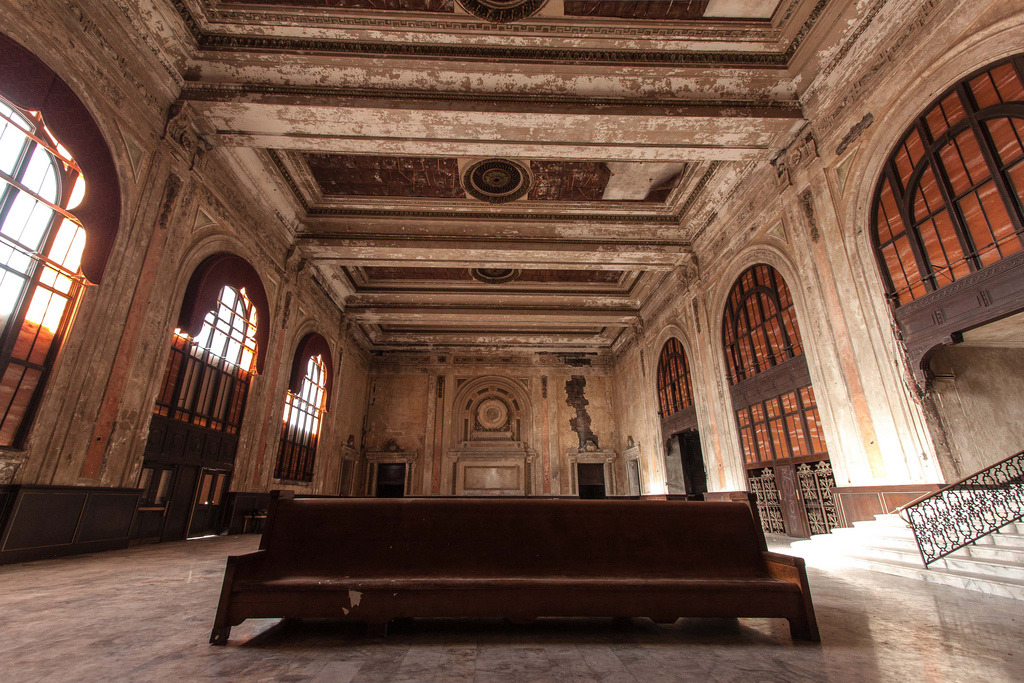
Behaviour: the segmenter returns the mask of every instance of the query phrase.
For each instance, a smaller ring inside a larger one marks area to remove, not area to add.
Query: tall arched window
[[[221,531],[246,403],[253,376],[258,372],[268,343],[269,313],[265,291],[258,274],[246,260],[232,254],[216,254],[203,261],[192,275],[184,297],[162,385],[154,406],[139,485],[143,492],[133,532],[134,539],[177,540],[187,536],[200,536]]]
[[[835,510],[829,489],[834,483],[814,394],[807,367],[790,291],[780,274],[768,265],[758,264],[741,274],[730,292],[723,318],[722,334],[734,408],[751,491],[757,495],[765,531],[801,536],[811,533],[827,533],[836,523]],[[781,495],[780,491],[798,489],[798,496]],[[791,486],[779,484],[786,479]]]
[[[657,370],[657,382],[659,402],[659,417],[665,418],[693,405],[693,398],[690,373],[686,356],[680,341],[673,337],[666,342],[661,352]]]
[[[913,301],[1021,250],[1024,231],[1024,58],[1017,55],[955,85],[914,121],[886,162],[876,195],[873,216],[877,256],[889,294],[897,306]]]
[[[276,478],[308,482],[313,480],[315,455],[323,416],[326,404],[328,377],[322,354],[308,357],[305,372],[298,392],[287,391],[283,417],[284,424],[275,474]]]
[[[221,291],[215,309],[207,313],[200,331],[194,339],[180,329],[176,331],[162,389],[155,406],[154,414],[231,434],[237,434],[241,424],[248,388],[248,380],[257,351],[256,338],[258,319],[256,309],[244,291],[225,285]]]
[[[0,447],[18,446],[23,442],[46,381],[75,312],[84,280],[80,268],[86,235],[78,220],[68,211],[78,205],[84,194],[84,179],[76,162],[51,134],[39,112],[23,110],[0,97],[0,327]]]

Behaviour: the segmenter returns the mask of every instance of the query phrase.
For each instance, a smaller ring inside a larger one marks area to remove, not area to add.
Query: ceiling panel
[[[343,196],[369,196],[451,198],[466,197],[459,180],[458,160],[454,158],[437,158],[382,156],[371,156],[313,153],[307,153],[302,155],[313,177],[319,185],[324,195]]]
[[[304,7],[342,9],[396,10],[430,12],[445,12],[450,13],[454,11],[454,0],[218,0],[225,5],[260,4],[293,7]]]
[[[647,20],[659,19],[684,20],[700,19],[703,15],[709,0],[564,0],[564,14],[574,16],[584,16],[607,17]]]
[[[476,282],[468,268],[393,267],[378,266],[369,266],[362,269],[369,281],[398,280]],[[626,271],[616,270],[577,270],[555,269],[522,270],[514,282],[527,283],[613,284],[619,283]]]
[[[535,161],[530,164],[534,177],[534,184],[528,195],[530,200],[555,201],[597,201],[602,199],[610,176],[610,171],[606,163],[590,161]]]

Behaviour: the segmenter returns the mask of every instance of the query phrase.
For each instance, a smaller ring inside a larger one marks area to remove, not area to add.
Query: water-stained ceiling
[[[191,48],[183,55],[181,99],[207,140],[280,187],[295,214],[297,245],[369,346],[375,350],[496,346],[593,352],[610,350],[624,331],[640,322],[643,305],[661,284],[693,268],[691,241],[714,216],[716,200],[756,165],[767,162],[804,123],[797,92],[800,47],[812,35],[827,2],[809,0],[725,0],[654,2],[528,1],[518,13],[490,14],[475,0],[167,0],[188,31]]]

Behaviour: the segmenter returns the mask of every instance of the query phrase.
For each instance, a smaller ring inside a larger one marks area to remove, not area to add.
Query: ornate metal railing
[[[925,566],[947,555],[1010,523],[1020,520],[1024,515],[1024,450],[990,467],[903,506],[899,511],[900,516],[911,525]]]

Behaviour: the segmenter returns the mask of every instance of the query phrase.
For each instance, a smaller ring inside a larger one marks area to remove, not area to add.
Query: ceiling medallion
[[[543,6],[547,0],[458,0],[460,5],[467,11],[481,18],[497,23],[508,23],[531,16]]]
[[[508,268],[474,268],[470,270],[471,276],[478,281],[490,284],[502,284],[516,280],[521,274],[521,270]]]
[[[490,203],[499,204],[510,202],[523,197],[530,189],[531,177],[527,168],[519,163],[505,159],[487,159],[471,164],[463,175],[463,187],[473,197]]]

